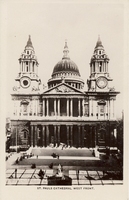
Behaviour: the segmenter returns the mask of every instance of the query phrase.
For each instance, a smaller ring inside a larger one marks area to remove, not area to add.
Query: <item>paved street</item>
[[[48,183],[47,178],[56,174],[59,163],[63,168],[63,175],[68,176],[72,179],[72,185],[119,185],[123,184],[121,176],[121,169],[115,165],[111,166],[107,163],[105,163],[99,158],[93,156],[91,150],[82,150],[77,151],[69,150],[56,150],[51,149],[43,151],[44,150],[39,148],[33,150],[34,155],[31,157],[25,158],[20,161],[16,164],[15,161],[23,155],[23,153],[14,153],[10,156],[6,162],[6,185],[47,185]],[[45,174],[42,180],[39,176],[38,173],[41,168],[45,173]],[[54,158],[50,155],[54,152],[55,153],[59,153],[60,157]],[[34,169],[31,168],[32,164],[36,165]],[[52,163],[52,169],[49,168]],[[74,156],[72,155],[74,152]]]
[[[50,176],[55,175],[56,171],[55,169],[50,169],[44,170],[45,172],[44,178],[42,179],[41,180],[38,174],[39,170],[40,169],[31,169],[27,168],[29,169],[18,169],[16,175],[14,169],[8,169],[6,172],[6,185],[46,185],[48,184],[47,177]],[[108,179],[110,180],[105,180],[107,174],[106,172],[104,176],[102,171],[91,171],[79,170],[79,175],[77,170],[68,170],[68,174],[64,169],[65,172],[63,173],[67,175],[71,178],[72,178],[72,185],[119,185],[123,184],[123,181],[121,180],[113,180],[113,178]],[[117,172],[114,173],[117,175]],[[111,175],[110,176],[111,178]]]

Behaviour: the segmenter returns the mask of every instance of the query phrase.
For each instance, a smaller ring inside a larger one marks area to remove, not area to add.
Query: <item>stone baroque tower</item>
[[[89,116],[97,117],[97,119],[115,119],[115,113],[114,100],[116,99],[116,95],[120,92],[116,92],[114,88],[111,88],[110,83],[112,80],[110,77],[108,70],[108,67],[109,59],[106,53],[105,52],[104,48],[100,39],[100,37],[98,37],[98,40],[95,47],[93,55],[90,62],[90,76],[88,80],[87,79],[88,89],[87,95],[89,96]]]
[[[38,64],[37,57],[36,57],[34,49],[31,41],[31,37],[29,35],[29,38],[25,47],[24,51],[21,55],[19,59],[19,65],[20,67],[18,77],[15,79],[17,83],[17,87],[14,87],[14,90],[18,90],[22,91],[23,89],[24,93],[26,88],[28,93],[28,91],[37,91],[39,90],[39,86],[40,80],[38,76]]]

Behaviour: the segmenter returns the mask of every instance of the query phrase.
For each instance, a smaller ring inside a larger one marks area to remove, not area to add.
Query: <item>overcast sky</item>
[[[62,59],[65,40],[66,38],[68,42],[69,52],[70,57],[78,66],[81,76],[86,83],[90,70],[89,63],[92,55],[99,35],[106,52],[110,59],[109,66],[109,71],[110,75],[113,79],[113,85],[120,93],[117,97],[116,105],[117,107],[117,116],[120,116],[123,108],[123,100],[124,80],[123,76],[124,72],[124,32],[125,28],[124,21],[124,4],[116,4],[110,3],[104,4],[100,3],[96,4],[82,3],[48,3],[29,1],[17,1],[9,3],[9,0],[6,7],[7,9],[7,15],[5,18],[5,23],[7,28],[5,36],[6,40],[6,60],[7,100],[7,116],[10,112],[10,98],[11,89],[15,84],[14,80],[19,72],[19,65],[18,60],[22,52],[23,52],[28,39],[28,35],[31,35],[32,42],[39,62],[39,74],[43,84],[47,85],[48,80],[51,76],[53,69],[57,62]]]

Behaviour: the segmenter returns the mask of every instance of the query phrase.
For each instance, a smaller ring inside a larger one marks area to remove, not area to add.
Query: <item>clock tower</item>
[[[93,55],[90,62],[90,76],[87,82],[88,84],[88,91],[108,91],[110,87],[110,83],[112,80],[109,75],[108,68],[109,59],[105,52],[104,48],[100,39],[100,37],[98,37],[98,40],[95,47]]]
[[[15,80],[17,84],[17,86],[14,86],[13,90],[16,91],[27,93],[33,91],[37,91],[39,90],[40,80],[38,76],[38,63],[32,43],[30,35],[29,36],[29,37],[23,53],[21,55],[19,59],[19,72],[18,76]]]
[[[108,67],[109,59],[106,53],[105,52],[104,48],[100,39],[100,37],[98,37],[98,40],[95,47],[93,55],[91,58],[90,65],[90,75],[88,81],[87,79],[88,90],[87,94],[89,99],[89,116],[93,117],[93,118],[97,117],[97,119],[106,120],[113,119],[114,121],[115,117],[115,111],[114,102],[116,99],[116,95],[120,92],[116,92],[115,90],[110,84],[112,81],[109,74]]]

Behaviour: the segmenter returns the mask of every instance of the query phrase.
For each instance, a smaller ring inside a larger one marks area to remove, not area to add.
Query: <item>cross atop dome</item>
[[[68,54],[69,52],[67,44],[67,40],[65,40],[65,44],[63,52],[64,54],[62,59],[67,59],[65,58],[69,59],[69,55]]]

